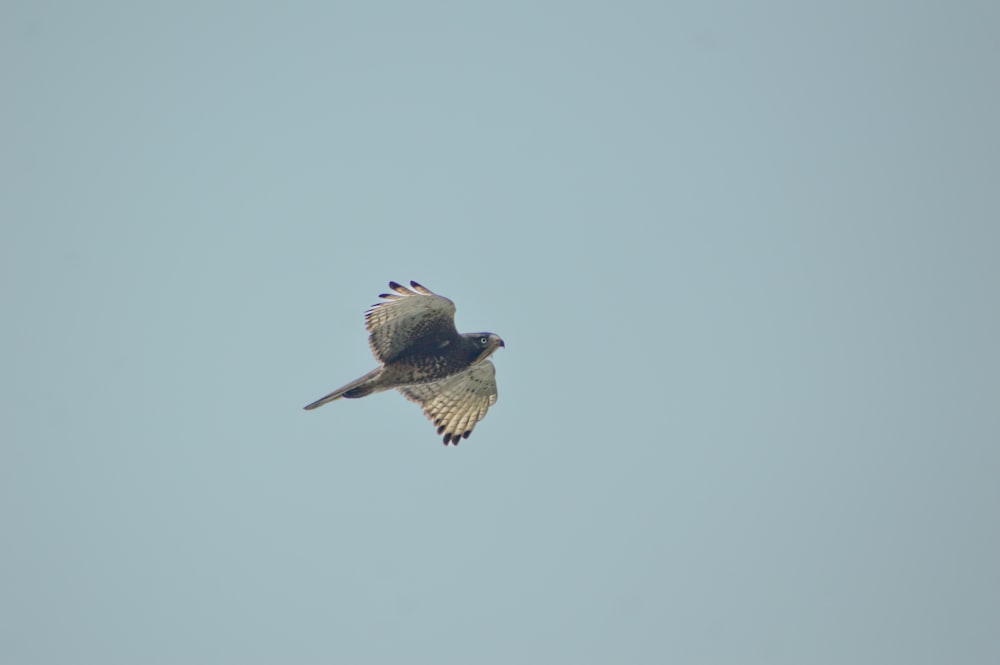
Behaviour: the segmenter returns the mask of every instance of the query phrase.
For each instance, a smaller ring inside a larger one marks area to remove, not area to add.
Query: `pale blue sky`
[[[15,664],[392,663],[992,664],[1000,661],[1000,297],[1000,6],[993,2],[865,2],[836,3],[326,2],[6,2],[0,12],[2,349],[0,479],[0,662]],[[301,406],[373,368],[361,316],[389,281],[415,279],[457,302],[460,331],[494,330],[508,343],[496,356],[500,400],[467,443],[446,450],[418,408],[392,392],[303,413]]]

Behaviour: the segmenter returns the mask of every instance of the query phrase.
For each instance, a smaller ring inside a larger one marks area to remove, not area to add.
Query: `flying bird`
[[[370,308],[365,315],[370,349],[381,366],[303,408],[311,410],[341,398],[359,398],[377,392],[396,388],[408,399],[420,405],[425,415],[434,423],[446,446],[467,438],[497,399],[494,364],[488,358],[505,343],[497,334],[487,332],[459,334],[454,323],[455,305],[450,299],[436,294],[412,280],[410,289],[396,282],[388,282],[393,293],[379,295],[383,300]]]

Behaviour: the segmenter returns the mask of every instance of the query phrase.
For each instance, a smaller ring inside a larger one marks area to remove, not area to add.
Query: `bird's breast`
[[[386,378],[399,385],[429,382],[439,380],[466,369],[469,365],[468,361],[451,354],[419,354],[400,358],[385,366]]]

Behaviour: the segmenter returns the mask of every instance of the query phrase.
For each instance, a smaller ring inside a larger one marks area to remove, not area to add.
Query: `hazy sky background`
[[[0,661],[13,664],[394,663],[994,664],[1000,661],[1000,5],[995,2],[489,2],[6,2],[0,10],[2,366],[0,370]],[[373,368],[361,315],[390,281],[415,279],[456,301],[459,330],[498,332],[508,345],[496,355],[500,400],[466,443],[446,450],[417,407],[393,392],[304,412],[303,405]]]

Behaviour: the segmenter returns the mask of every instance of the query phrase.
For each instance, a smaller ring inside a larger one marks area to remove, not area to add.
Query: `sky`
[[[0,662],[16,664],[608,663],[985,664],[1000,662],[1000,298],[1000,45],[1000,5],[993,2],[297,2],[11,2],[0,8],[0,192],[0,439]],[[454,300],[459,331],[495,331],[507,344],[494,356],[500,399],[466,442],[446,449],[417,406],[392,391],[304,412],[302,406],[374,368],[361,315],[389,282],[413,279]]]

